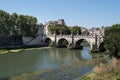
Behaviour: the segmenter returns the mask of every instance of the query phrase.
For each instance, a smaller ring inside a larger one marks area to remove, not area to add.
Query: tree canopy
[[[36,25],[37,19],[34,17],[26,15],[19,15],[16,21],[17,21],[17,26],[21,31],[22,36],[23,35],[27,35],[28,36],[33,35],[32,31],[31,30],[32,27]]]
[[[49,29],[53,35],[55,31],[56,33],[57,34],[66,34],[66,35],[71,33],[70,28],[65,25],[64,26],[62,25],[54,24],[49,26]]]
[[[10,21],[10,14],[2,10],[0,10],[0,34],[5,34],[5,35],[9,34],[10,28],[11,28]]]
[[[109,56],[113,56],[117,58],[120,58],[120,24],[117,24],[113,25],[109,27],[108,26],[105,30],[105,34],[104,39],[105,47],[111,52],[109,54],[111,55]]]
[[[78,26],[69,27],[65,25],[63,26],[64,25],[53,24],[49,26],[49,29],[53,35],[55,31],[57,35],[58,34],[62,34],[69,35],[71,34],[72,31],[74,35],[79,34],[80,36],[81,32],[81,28]]]
[[[29,36],[34,35],[36,34],[34,30],[36,30],[35,27],[37,24],[37,19],[35,17],[26,15],[20,15],[16,13],[11,14],[11,15],[8,13],[2,10],[0,10],[0,34],[3,35],[10,35],[12,33],[14,35],[25,35]]]
[[[73,26],[72,29],[71,29],[74,35],[79,34],[80,36],[81,32],[81,28],[78,26]]]

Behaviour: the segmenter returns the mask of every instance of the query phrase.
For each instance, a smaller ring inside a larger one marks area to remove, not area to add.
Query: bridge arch
[[[104,46],[104,42],[101,42],[98,47],[99,51],[104,52],[106,50]]]
[[[52,40],[51,39],[47,37],[47,38],[44,39],[44,44],[48,46],[52,43]]]
[[[58,40],[57,45],[59,47],[67,47],[69,44],[68,40],[64,38],[62,38]]]
[[[87,45],[90,47],[91,47],[91,45],[89,41],[85,39],[79,39],[75,41],[74,45],[76,49],[82,49],[83,47],[81,44],[83,41],[87,43],[85,44],[84,42],[84,45],[88,46]]]

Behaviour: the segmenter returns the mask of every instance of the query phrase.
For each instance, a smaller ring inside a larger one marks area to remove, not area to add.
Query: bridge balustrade
[[[56,37],[64,37],[71,38],[73,36],[69,35],[56,35]]]
[[[74,38],[95,38],[95,36],[91,35],[73,35]],[[73,36],[71,35],[56,35],[56,37],[62,37],[71,38]],[[46,35],[50,37],[55,37],[55,35]]]

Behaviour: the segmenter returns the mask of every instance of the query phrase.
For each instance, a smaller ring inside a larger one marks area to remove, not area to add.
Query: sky
[[[32,16],[37,17],[39,23],[44,23],[52,20],[52,21],[60,19],[64,19],[66,23],[66,25],[70,26],[74,26],[76,25],[87,28],[97,27],[106,26],[110,26],[117,23],[120,23],[120,0],[0,0],[0,9],[5,11],[11,14],[15,12],[16,13],[21,14],[28,15]]]

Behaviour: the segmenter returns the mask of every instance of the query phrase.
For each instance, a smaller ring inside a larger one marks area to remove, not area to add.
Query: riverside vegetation
[[[80,78],[80,80],[120,80],[120,60],[116,60],[116,58],[113,58],[111,62],[106,64],[102,64],[102,63],[94,67],[92,72],[91,72]]]
[[[111,58],[112,56],[112,60],[108,63],[104,64],[106,63],[101,63],[93,68],[92,72],[87,74],[81,78],[79,79],[82,80],[120,80],[120,24],[116,24],[111,26],[106,28],[105,31],[105,35],[104,40],[105,46],[108,50],[109,51],[108,53]]]
[[[0,55],[3,54],[11,53],[15,53],[26,50],[27,50],[40,49],[51,48],[53,47],[38,47],[36,48],[28,48],[22,49],[24,48],[18,49],[11,49],[9,50],[5,49],[1,49],[0,51]],[[29,47],[29,46],[28,45],[28,47]]]

